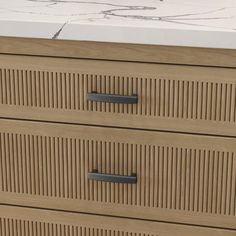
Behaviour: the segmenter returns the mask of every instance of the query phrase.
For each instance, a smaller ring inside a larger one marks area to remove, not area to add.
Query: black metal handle
[[[138,96],[136,95],[127,96],[121,95],[108,94],[98,93],[95,91],[92,92],[87,94],[87,100],[91,101],[102,102],[114,103],[127,104],[134,104],[138,103]]]
[[[97,170],[93,170],[93,171],[88,173],[88,179],[93,180],[106,182],[121,183],[125,183],[132,184],[137,183],[137,175],[135,174],[131,174],[131,176],[117,175],[110,174],[98,173],[98,171]]]

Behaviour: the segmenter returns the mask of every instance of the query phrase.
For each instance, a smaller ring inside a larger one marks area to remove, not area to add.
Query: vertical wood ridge
[[[45,222],[37,220],[26,220],[15,218],[0,217],[0,236],[29,236],[31,235],[50,236],[96,236],[100,235],[100,236],[104,235],[109,236],[120,235],[135,236],[155,236],[154,234],[150,234],[145,232],[141,232],[137,233],[133,228],[131,233],[130,228],[130,230],[125,230],[113,229],[98,227],[94,227],[89,224],[87,225],[83,223],[79,223],[79,221],[76,225],[70,224],[66,224],[50,222]]]
[[[177,119],[188,119],[236,123],[236,83],[230,83],[186,80],[178,79],[174,80],[162,78],[150,78],[140,77],[134,78],[130,76],[126,76],[99,74],[87,74],[83,73],[38,71],[0,68],[0,104],[51,109],[79,111],[86,111],[128,114],[151,117],[165,117]],[[139,102],[137,105],[96,103],[87,101],[86,94],[92,91],[96,91],[100,93],[105,93],[127,95],[138,94],[139,98]]]
[[[77,199],[127,205],[128,204],[141,207],[149,207],[224,215],[235,216],[236,178],[236,162],[235,153],[228,151],[222,151],[207,149],[193,149],[170,145],[166,146],[125,143],[101,141],[90,139],[86,140],[79,138],[44,136],[0,132],[0,191],[18,194],[53,197],[57,200],[62,199]],[[96,168],[99,172],[124,175],[130,175],[138,172],[138,184],[130,186],[123,184],[92,182],[87,179],[87,173]]]

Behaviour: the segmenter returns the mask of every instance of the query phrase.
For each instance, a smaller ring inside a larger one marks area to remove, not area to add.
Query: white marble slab
[[[54,39],[80,40],[110,42],[131,43],[165,45],[203,47],[236,49],[236,0],[127,0],[21,0],[0,0],[0,36],[9,36]]]

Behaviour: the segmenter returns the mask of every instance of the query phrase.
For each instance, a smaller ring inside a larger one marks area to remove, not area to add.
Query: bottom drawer
[[[69,213],[57,211],[52,211],[39,209],[35,209],[19,207],[15,207],[0,205],[0,236],[31,236],[35,235],[40,236],[122,236],[182,236],[186,235],[197,236],[218,236],[216,235],[225,236],[236,236],[236,231],[227,230],[203,227],[187,226],[176,224],[158,223],[160,222],[146,221],[102,216],[73,213]]]

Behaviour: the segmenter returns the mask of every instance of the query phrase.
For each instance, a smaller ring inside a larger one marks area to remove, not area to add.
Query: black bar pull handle
[[[93,171],[88,173],[88,179],[91,180],[101,181],[105,182],[120,183],[124,183],[133,184],[137,183],[137,175],[135,174],[131,174],[130,176],[120,175],[106,174],[102,173],[98,173],[98,171],[97,170],[93,170]]]
[[[137,104],[138,102],[138,96],[136,95],[127,96],[123,95],[110,94],[98,93],[95,91],[92,92],[87,94],[87,99],[88,101],[105,102],[112,103],[129,104]]]

